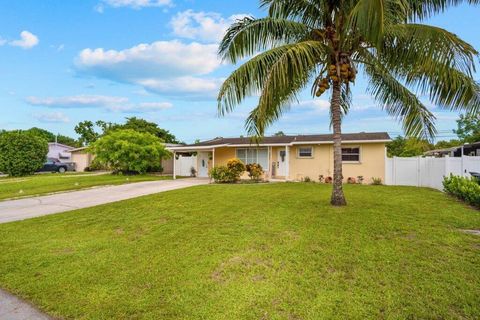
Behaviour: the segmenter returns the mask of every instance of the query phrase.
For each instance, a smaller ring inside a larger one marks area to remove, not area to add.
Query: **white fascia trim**
[[[259,143],[261,144],[231,144],[226,146],[229,147],[241,147],[246,148],[251,147],[249,148],[260,147],[279,146],[288,146],[289,144],[282,143],[270,144],[265,144]]]
[[[220,145],[202,146],[195,146],[175,147],[166,147],[167,150],[174,151],[187,151],[206,150],[212,150],[216,148],[228,146],[227,144],[222,144]]]
[[[346,144],[365,143],[375,143],[390,142],[393,140],[389,139],[385,139],[383,140],[342,140],[342,144]],[[306,141],[298,142],[296,141],[289,144],[290,145],[305,145],[324,144],[333,144],[333,141]]]

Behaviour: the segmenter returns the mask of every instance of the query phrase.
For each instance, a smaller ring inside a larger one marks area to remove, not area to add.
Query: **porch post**
[[[175,181],[176,177],[176,151],[174,151],[173,154],[173,178]]]
[[[215,148],[213,148],[212,151],[212,168],[215,167]]]
[[[288,180],[289,178],[289,146],[285,146],[285,167],[286,165],[285,172],[285,180]]]

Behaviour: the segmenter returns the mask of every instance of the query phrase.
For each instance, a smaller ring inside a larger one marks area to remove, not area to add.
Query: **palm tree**
[[[253,57],[242,65],[225,80],[218,95],[218,107],[220,116],[230,112],[248,96],[260,94],[258,105],[251,111],[245,125],[249,134],[256,137],[262,137],[266,127],[278,119],[297,99],[299,93],[310,84],[312,95],[319,96],[327,91],[331,94],[330,118],[333,129],[334,151],[334,180],[331,201],[332,205],[346,205],[342,187],[341,122],[351,106],[350,86],[354,84],[358,72],[362,72],[369,83],[368,91],[381,108],[402,123],[406,135],[431,138],[435,135],[434,116],[416,95],[427,95],[432,102],[440,107],[451,110],[465,110],[472,113],[478,112],[480,104],[480,85],[473,80],[475,58],[478,54],[474,48],[453,34],[443,29],[418,23],[419,21],[446,10],[449,6],[459,4],[462,0],[260,0],[261,8],[268,8],[268,16],[261,18],[245,17],[231,25],[220,44],[219,53],[222,59],[234,64],[247,57]],[[468,0],[476,5],[480,0]]]

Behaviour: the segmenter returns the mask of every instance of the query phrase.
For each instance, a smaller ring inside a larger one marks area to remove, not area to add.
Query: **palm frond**
[[[434,125],[435,117],[419,99],[402,84],[394,78],[388,69],[383,66],[381,62],[376,57],[366,50],[359,54],[365,62],[363,66],[365,73],[370,80],[369,86],[367,89],[388,114],[401,121],[405,134],[409,136],[431,138],[437,133]]]
[[[268,15],[273,18],[282,19],[289,19],[301,22],[302,23],[311,28],[321,28],[325,26],[326,21],[324,20],[325,16],[325,6],[328,1],[298,0],[260,0],[260,8],[268,8]]]
[[[443,12],[450,7],[459,5],[465,3],[475,5],[480,4],[480,0],[407,0],[410,6],[410,19],[424,19]]]
[[[297,42],[309,36],[309,30],[304,24],[285,19],[268,17],[259,19],[255,19],[251,17],[247,17],[238,20],[229,27],[220,44],[219,49],[219,56],[224,60],[235,63],[240,59],[277,46]]]
[[[246,128],[250,135],[263,135],[265,128],[280,117],[286,109],[288,109],[292,102],[297,101],[297,93],[307,85],[309,80],[313,77],[318,70],[318,66],[325,63],[329,53],[328,49],[322,44],[316,41],[303,41],[289,48],[271,67],[264,83],[258,106],[251,113],[246,123]]]
[[[479,54],[471,45],[462,40],[458,36],[438,27],[419,24],[396,24],[388,27],[385,33],[384,42],[380,53],[388,65],[394,67],[401,67],[415,69],[414,65],[427,65],[436,64],[436,69],[439,65],[443,65],[448,68],[455,68],[469,75],[475,70],[475,57]],[[435,69],[434,72],[441,72],[442,70]]]

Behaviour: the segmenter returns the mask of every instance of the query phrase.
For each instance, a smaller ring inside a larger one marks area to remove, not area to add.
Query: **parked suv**
[[[70,168],[70,164],[65,163],[61,163],[58,159],[52,158],[48,158],[46,162],[44,163],[43,167],[36,171],[39,172],[55,172],[64,173],[70,169],[71,170],[73,169],[71,168]]]

